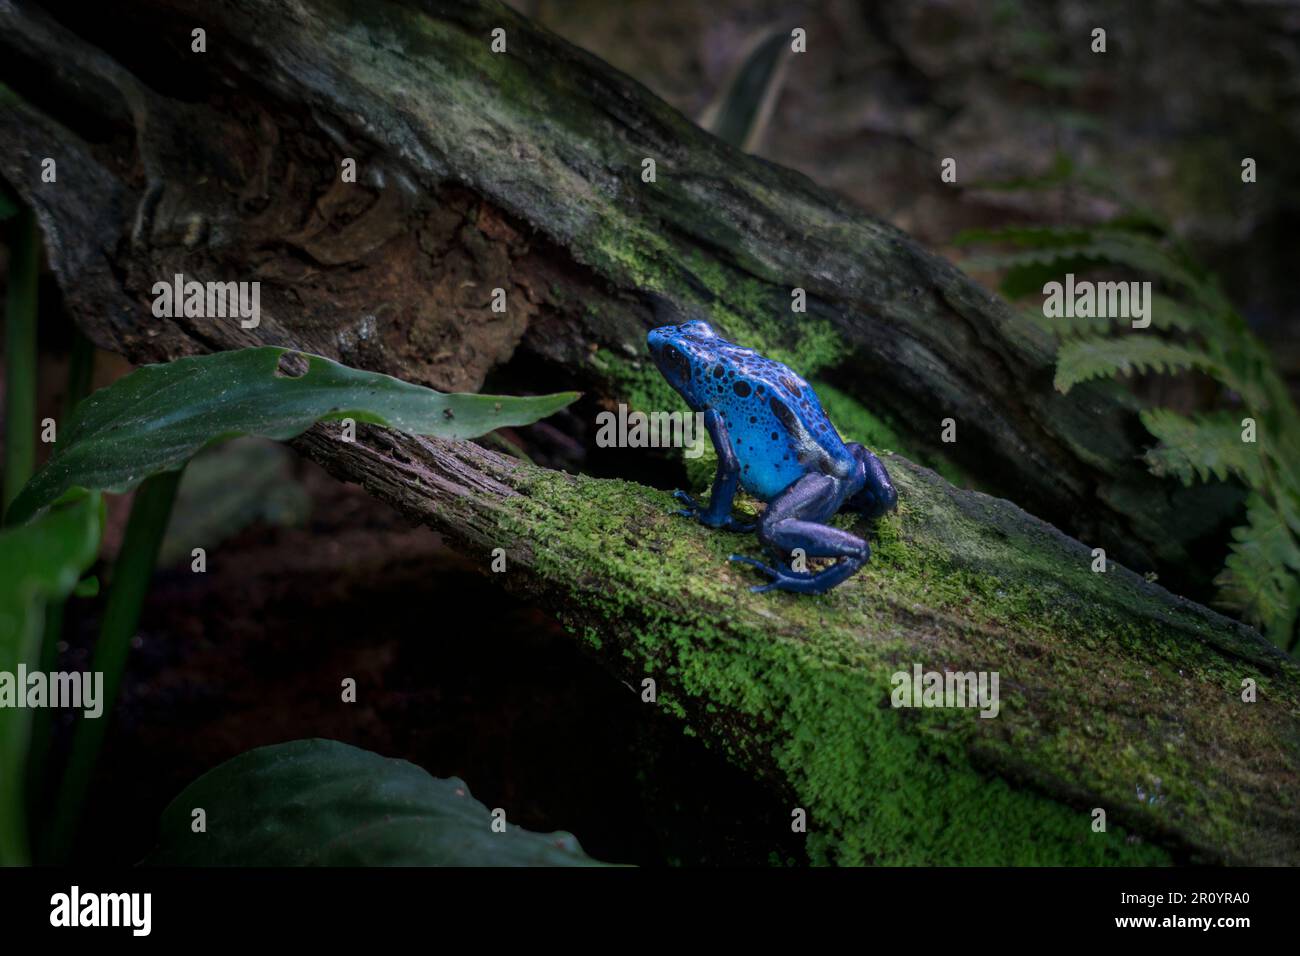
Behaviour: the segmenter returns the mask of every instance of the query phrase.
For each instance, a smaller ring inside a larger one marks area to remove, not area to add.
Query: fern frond
[[[1290,494],[1279,495],[1279,509],[1286,523],[1294,535],[1300,538],[1300,499],[1300,490],[1292,490]]]
[[[1238,478],[1252,488],[1246,524],[1233,532],[1230,554],[1218,579],[1221,604],[1237,611],[1288,650],[1296,649],[1300,614],[1300,414],[1267,346],[1255,338],[1213,278],[1198,266],[1167,225],[1153,215],[1130,205],[1130,213],[1101,226],[1050,227],[1026,226],[965,231],[957,237],[958,244],[997,243],[1014,251],[974,257],[961,263],[968,272],[1000,272],[1000,290],[1007,298],[1032,300],[1050,282],[1116,268],[1153,280],[1161,292],[1150,295],[1151,328],[1147,333],[1117,334],[1129,321],[1118,317],[1043,316],[1041,306],[1023,312],[1032,324],[1060,337],[1055,386],[1061,393],[1086,380],[1136,372],[1196,369],[1208,373],[1248,411],[1221,411],[1185,416],[1163,408],[1141,412],[1142,422],[1158,442],[1144,456],[1151,471],[1191,484],[1199,480]],[[1241,418],[1248,415],[1257,419],[1257,443],[1242,442]],[[1042,179],[1079,178],[1066,164]],[[1181,333],[1177,342],[1150,333],[1156,331]],[[1094,177],[1090,185],[1105,188],[1109,180]],[[1029,184],[1012,182],[1005,188],[1021,188]]]
[[[1236,476],[1253,488],[1258,488],[1265,482],[1259,444],[1242,441],[1241,415],[1229,412],[1215,412],[1188,417],[1164,408],[1142,410],[1140,417],[1144,425],[1161,443],[1146,453],[1145,459],[1155,475],[1176,477],[1185,485],[1217,478],[1220,482]]]
[[[1058,352],[1055,385],[1058,391],[1067,392],[1076,384],[1093,378],[1147,371],[1168,372],[1191,367],[1213,372],[1217,369],[1213,357],[1197,347],[1177,344],[1147,335],[1127,335],[1115,338],[1095,337],[1075,340],[1064,343]]]
[[[1095,229],[1084,226],[1009,226],[992,228],[973,228],[962,230],[953,239],[954,245],[968,245],[980,243],[1001,243],[1024,248],[1046,248],[1087,244],[1095,234]]]
[[[1082,271],[1102,265],[1119,266],[1156,277],[1193,291],[1201,291],[1206,282],[1159,242],[1151,237],[1126,231],[1090,230],[1085,241],[1068,242],[1052,240],[1053,235],[1062,239],[1071,234],[1069,230],[1022,230],[1018,233],[1027,247],[1020,251],[973,258],[965,264],[974,271],[993,271],[1036,265],[1070,266],[1065,271]]]
[[[1150,308],[1152,327],[1164,331],[1177,329],[1182,331],[1207,333],[1211,335],[1221,334],[1223,327],[1223,316],[1198,306],[1154,292],[1151,297]]]
[[[1052,164],[1046,171],[1038,175],[1024,176],[1001,180],[978,180],[968,185],[968,189],[990,191],[1004,191],[1011,192],[1055,188],[1071,180],[1075,173],[1074,162],[1066,152],[1058,150],[1054,156]]]
[[[1149,312],[1152,329],[1163,331],[1201,332],[1211,336],[1221,332],[1222,320],[1204,309],[1155,292],[1150,295]],[[1129,327],[1131,318],[1116,316],[1041,316],[1041,307],[1031,307],[1026,313],[1038,313],[1032,317],[1036,324],[1067,339],[1073,336],[1096,335],[1118,327]]]
[[[1297,617],[1300,613],[1300,548],[1281,516],[1260,495],[1252,495],[1247,504],[1247,524],[1234,530],[1230,553],[1223,570],[1214,582],[1220,586],[1219,604],[1241,613],[1248,621],[1261,627],[1271,639],[1285,647],[1290,644]]]

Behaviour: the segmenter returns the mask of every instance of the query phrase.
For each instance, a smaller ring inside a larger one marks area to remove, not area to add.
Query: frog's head
[[[720,347],[726,344],[706,321],[693,320],[680,325],[669,325],[653,329],[648,333],[647,341],[653,360],[667,381],[697,410],[704,404],[698,397],[700,380],[703,370],[714,364]]]

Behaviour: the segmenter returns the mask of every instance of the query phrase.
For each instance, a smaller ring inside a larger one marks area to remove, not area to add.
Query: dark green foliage
[[[529,397],[445,394],[384,375],[350,368],[320,357],[277,347],[260,347],[185,358],[168,363],[143,367],[79,403],[50,462],[26,485],[11,507],[9,520],[22,520],[46,506],[68,488],[79,486],[118,493],[130,490],[152,474],[180,469],[197,452],[211,443],[246,434],[287,441],[317,422],[346,419],[387,426],[404,432],[452,438],[477,437],[499,427],[529,424],[573,402],[576,393]],[[306,360],[306,371],[299,375],[283,374],[280,359],[290,354]]]
[[[100,495],[81,493],[55,505],[34,522],[0,531],[0,671],[15,674],[20,663],[34,669],[39,658],[40,640],[48,603],[63,601],[76,587],[81,575],[97,556],[104,519]],[[28,863],[25,803],[25,774],[32,709],[0,706],[0,866]]]
[[[0,670],[15,671],[19,665],[52,664],[53,627],[43,650],[41,635],[48,603],[52,622],[60,618],[61,604],[97,555],[102,527],[100,491],[123,492],[139,487],[113,577],[91,669],[104,673],[105,709],[111,709],[185,464],[204,447],[244,434],[283,440],[295,437],[318,421],[346,419],[448,438],[478,437],[497,427],[528,424],[571,403],[576,393],[521,398],[441,393],[383,375],[349,368],[320,357],[276,347],[262,347],[191,357],[139,369],[75,405],[52,460],[23,486],[6,517],[17,526],[0,536]],[[0,709],[0,864],[30,861],[25,806],[31,725],[28,710]],[[62,861],[70,849],[108,722],[82,720],[78,723],[43,856]],[[257,483],[253,468],[224,478],[237,485]],[[44,753],[31,766],[43,775]]]
[[[472,797],[465,783],[457,778],[439,779],[407,761],[388,758],[334,741],[317,739],[296,741],[251,750],[206,773],[182,792],[163,812],[159,846],[146,862],[161,865],[330,866],[584,866],[601,865],[584,854],[576,839],[569,833],[538,834],[507,823],[503,832],[493,828],[492,812]],[[205,832],[194,832],[194,810],[205,811]]]
[[[3,490],[0,507],[7,507],[15,498],[34,471],[36,419],[37,304],[38,280],[41,245],[34,213],[29,209],[20,209],[12,226],[13,233],[7,278],[4,361],[5,366]]]
[[[1036,318],[1059,336],[1055,387],[1063,393],[1084,380],[1146,372],[1171,373],[1197,369],[1220,386],[1215,405],[1190,416],[1163,407],[1144,410],[1141,421],[1158,441],[1145,455],[1152,472],[1184,482],[1235,480],[1252,490],[1245,523],[1233,531],[1230,555],[1218,579],[1220,604],[1239,613],[1284,647],[1295,649],[1300,592],[1300,416],[1268,352],[1220,292],[1218,286],[1148,214],[1128,216],[1099,227],[1015,227],[964,233],[958,241],[1012,245],[1015,251],[969,260],[971,270],[1002,270],[1001,291],[1017,298],[1041,292],[1045,282],[1104,267],[1150,279],[1158,292],[1152,297],[1150,329],[1128,329],[1111,318],[1085,317]]]
[[[790,53],[791,33],[789,29],[779,28],[762,37],[743,61],[738,65],[719,98],[700,120],[701,125],[729,144],[741,149],[752,150],[761,138],[782,83],[785,63]]]

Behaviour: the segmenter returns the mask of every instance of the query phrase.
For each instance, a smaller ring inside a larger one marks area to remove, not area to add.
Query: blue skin
[[[730,560],[754,565],[771,577],[770,583],[750,588],[757,592],[775,589],[820,595],[849,577],[870,558],[867,541],[826,523],[844,506],[873,518],[896,508],[898,498],[883,465],[873,453],[858,443],[844,443],[826,416],[810,386],[786,366],[720,338],[707,322],[693,321],[656,328],[647,335],[651,355],[662,374],[696,412],[702,412],[719,461],[707,507],[680,490],[674,495],[689,506],[680,512],[710,527],[749,532],[756,526],[739,522],[730,513],[738,487],[769,504],[757,524],[758,539],[773,554],[775,567],[741,555],[730,555]],[[816,572],[794,570],[787,559],[797,547],[808,557],[836,558],[836,563]]]

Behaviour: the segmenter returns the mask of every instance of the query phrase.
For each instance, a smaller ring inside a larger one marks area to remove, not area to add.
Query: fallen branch
[[[834,862],[1087,863],[1186,860],[1283,863],[1300,859],[1300,814],[1293,801],[1300,765],[1294,744],[1300,684],[1296,665],[1249,629],[1168,593],[1121,568],[1094,575],[1090,550],[1007,502],[952,488],[928,470],[892,456],[887,463],[901,494],[900,513],[873,529],[874,559],[853,581],[822,599],[750,594],[753,577],[726,562],[729,551],[754,549],[752,538],[706,530],[676,517],[670,495],[630,483],[549,472],[472,445],[408,439],[372,429],[364,443],[345,444],[316,429],[298,447],[332,471],[448,534],[488,565],[495,547],[508,553],[504,582],[553,606],[574,632],[637,687],[648,677],[656,681],[660,704],[679,714],[688,727],[809,812],[812,858]],[[891,676],[919,664],[926,670],[998,671],[1002,703],[996,719],[981,719],[975,711],[893,709]],[[1112,828],[1106,835],[1091,832],[1092,809],[1105,809]],[[1243,679],[1259,684],[1258,703],[1242,702]],[[1127,842],[1116,823],[1156,844]]]

